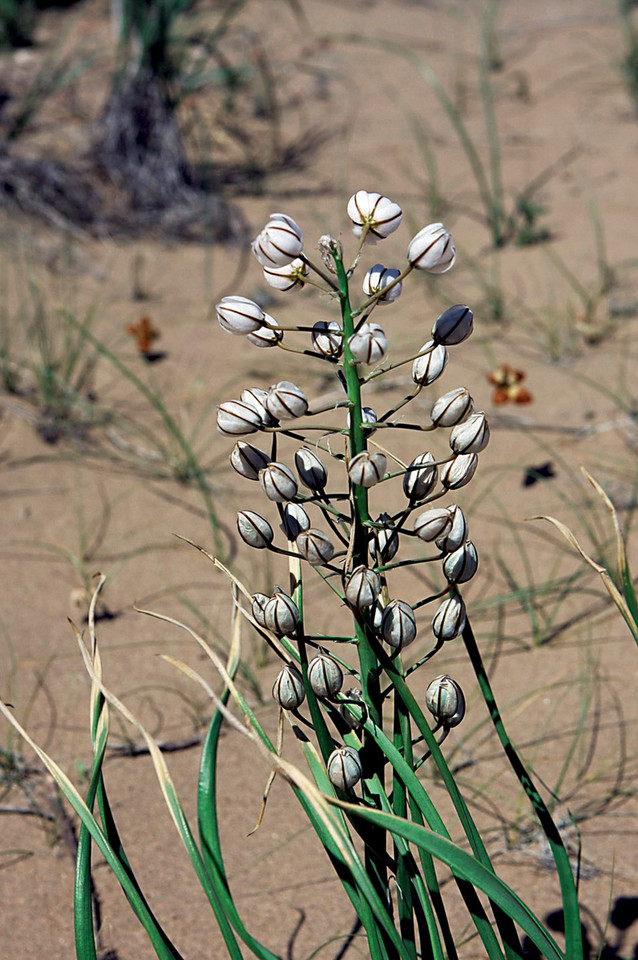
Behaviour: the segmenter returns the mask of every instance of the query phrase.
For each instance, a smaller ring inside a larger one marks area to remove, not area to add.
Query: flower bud
[[[386,457],[379,452],[371,453],[367,451],[362,451],[350,460],[348,469],[348,473],[351,483],[368,488],[379,482],[385,474],[386,468]]]
[[[270,462],[270,458],[265,452],[249,443],[242,441],[237,441],[230,455],[230,463],[234,470],[243,477],[254,481],[258,480],[259,471],[265,467]]]
[[[245,336],[260,329],[266,316],[261,307],[254,301],[242,296],[226,296],[216,306],[216,311],[219,324],[226,331],[237,336]]]
[[[285,266],[301,254],[303,247],[303,235],[300,228],[293,219],[284,214],[277,213],[271,215],[270,219],[264,228],[253,242],[251,249],[259,263],[264,267],[275,268]]]
[[[428,686],[425,695],[426,706],[438,723],[446,727],[453,727],[459,724],[465,715],[465,699],[459,684],[447,675],[442,675],[434,679]]]
[[[418,515],[414,523],[414,531],[420,539],[426,542],[432,542],[438,537],[445,536],[451,529],[452,520],[449,509],[445,507],[435,507],[429,509]]]
[[[339,664],[325,652],[321,651],[308,664],[308,680],[311,687],[316,696],[331,699],[340,691],[343,683],[343,672]]]
[[[394,268],[387,268],[380,264],[376,264],[368,270],[364,278],[362,287],[364,294],[368,297],[377,296],[377,302],[381,305],[392,302],[398,298],[401,292],[402,284],[400,281],[396,283],[385,293],[382,293],[386,287],[399,277],[400,271]]]
[[[370,538],[370,551],[373,561],[377,559],[384,564],[389,563],[394,557],[398,551],[399,547],[399,534],[390,526],[391,520],[390,515],[384,512],[380,514],[377,519],[377,523],[385,525],[375,529]]]
[[[245,435],[259,430],[263,425],[261,418],[253,407],[241,401],[229,400],[217,406],[217,428],[220,433],[227,436]]]
[[[296,258],[291,262],[279,267],[264,267],[264,278],[269,285],[281,291],[287,291],[296,286],[304,287],[304,279],[309,275],[309,268],[303,260]]]
[[[400,206],[378,193],[370,193],[361,189],[350,198],[347,207],[347,212],[354,225],[353,232],[356,237],[361,237],[364,225],[368,227],[369,233],[378,238],[384,238],[398,228],[402,218],[402,212]]]
[[[309,489],[313,491],[320,491],[324,489],[327,481],[327,473],[326,468],[322,461],[316,453],[308,447],[303,446],[295,452],[295,465],[301,482]]]
[[[445,641],[450,640],[461,634],[466,624],[466,612],[464,600],[457,594],[441,603],[432,620],[432,630],[438,641]]]
[[[455,426],[450,434],[450,446],[455,454],[477,454],[487,447],[490,436],[489,426],[485,415],[482,411],[474,414],[463,422]]]
[[[357,610],[361,611],[375,602],[381,590],[381,581],[379,575],[373,570],[363,565],[359,565],[345,578],[344,585],[345,596],[348,603]]]
[[[259,626],[266,628],[265,613],[265,607],[271,598],[269,596],[262,593],[255,593],[252,598],[252,614],[253,618]]]
[[[299,610],[291,597],[282,591],[277,591],[268,601],[264,609],[264,621],[267,629],[282,636],[294,634],[299,618]]]
[[[436,427],[449,427],[457,425],[469,417],[474,408],[474,403],[466,387],[458,387],[441,396],[434,404],[431,411],[431,418]]]
[[[451,527],[448,532],[435,540],[436,546],[444,553],[451,553],[458,549],[467,539],[468,531],[468,525],[462,510],[458,505],[454,504],[447,508],[451,518]]]
[[[433,341],[428,341],[421,349],[420,355],[414,360],[412,368],[412,378],[415,383],[423,386],[427,386],[436,380],[442,373],[447,363],[448,357],[446,347],[440,344],[432,347]]]
[[[456,456],[442,467],[440,476],[442,485],[449,490],[455,490],[461,488],[470,482],[476,470],[478,463],[478,455],[473,453]]]
[[[329,778],[334,787],[344,791],[351,790],[362,777],[363,769],[358,751],[354,747],[346,746],[334,750],[330,755],[327,762],[327,770]]]
[[[265,404],[265,402],[268,396],[268,392],[260,388],[255,387],[243,390],[240,396],[242,402],[253,408],[259,416],[263,426],[268,426],[273,425],[274,421]]]
[[[309,529],[311,525],[309,516],[304,508],[300,504],[288,502],[284,504],[283,511],[281,528],[286,535],[287,539],[294,542],[301,533]]]
[[[387,338],[382,328],[379,324],[371,322],[362,324],[358,331],[349,338],[348,345],[355,363],[372,364],[379,362],[386,355],[388,343]]]
[[[271,500],[277,502],[286,502],[294,499],[298,490],[297,482],[291,470],[283,464],[271,461],[259,474],[259,481],[267,497]]]
[[[361,410],[361,420],[362,424],[373,424],[377,422],[377,415],[373,408],[364,405]],[[350,428],[352,420],[350,411],[348,411],[346,420],[348,428]],[[369,430],[368,435],[373,432]]]
[[[463,583],[468,581],[475,575],[478,565],[478,557],[476,549],[472,541],[468,540],[456,550],[446,556],[443,562],[443,573],[449,583]]]
[[[290,710],[295,710],[302,704],[305,698],[305,690],[301,673],[295,665],[291,664],[287,664],[278,674],[275,680],[272,690],[272,695],[275,700],[283,709]]]
[[[313,566],[319,566],[329,562],[332,558],[334,554],[334,545],[328,536],[320,530],[315,528],[311,528],[300,533],[295,542],[300,555]]]
[[[290,381],[281,381],[271,387],[265,402],[269,413],[278,420],[294,419],[304,415],[308,408],[308,402],[306,396],[300,388]]]
[[[321,320],[314,323],[311,335],[312,346],[318,352],[325,356],[334,357],[339,357],[343,349],[343,334],[341,325],[336,320],[326,321]]]
[[[438,470],[433,456],[429,451],[415,457],[409,466],[403,478],[403,490],[406,497],[411,501],[415,502],[421,500],[427,496],[436,484],[438,476]]]
[[[436,343],[448,346],[459,344],[471,335],[473,328],[473,314],[470,308],[464,305],[455,305],[448,308],[437,318],[432,329],[432,336]]]
[[[416,621],[414,612],[407,602],[400,600],[391,600],[384,609],[381,627],[383,638],[388,644],[398,651],[402,649],[413,641],[416,635]]]
[[[274,538],[274,533],[270,524],[264,517],[250,510],[244,510],[237,513],[237,527],[242,540],[250,546],[259,549],[264,549],[271,545]]]
[[[451,235],[445,228],[442,223],[432,223],[421,229],[409,243],[407,255],[408,261],[413,267],[437,274],[442,274],[453,266],[456,256],[454,244]]]
[[[266,323],[256,331],[247,335],[246,339],[252,344],[260,348],[267,348],[275,346],[283,339],[283,331],[276,329],[279,326],[276,320],[269,314],[265,314]]]

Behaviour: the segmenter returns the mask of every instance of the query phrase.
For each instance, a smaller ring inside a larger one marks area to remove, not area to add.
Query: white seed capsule
[[[315,322],[311,335],[312,346],[318,352],[325,356],[338,357],[341,355],[343,348],[343,334],[341,326],[338,322],[334,320],[328,321],[322,321]]]
[[[308,681],[315,695],[319,697],[332,698],[340,691],[343,683],[343,671],[338,663],[326,653],[322,651],[317,654],[310,662],[308,666]]]
[[[384,609],[381,627],[383,639],[396,650],[401,650],[413,641],[417,633],[415,616],[410,604],[401,600],[391,600]]]
[[[300,504],[294,503],[286,503],[283,508],[283,512],[281,528],[289,541],[295,541],[301,532],[308,530],[311,526],[310,519],[305,509]]]
[[[476,549],[472,541],[468,540],[460,547],[446,556],[443,562],[443,573],[449,583],[463,583],[468,581],[475,575],[478,565],[478,557]]]
[[[254,409],[260,418],[261,424],[266,426],[271,425],[275,422],[267,409],[265,402],[269,392],[257,387],[249,388],[243,390],[240,396],[242,402]]]
[[[438,641],[448,641],[461,634],[466,624],[466,609],[462,598],[457,594],[441,603],[432,620],[432,630]]]
[[[458,387],[441,396],[434,404],[431,411],[431,418],[436,427],[450,427],[460,423],[469,417],[473,411],[474,403],[467,389],[463,387]]]
[[[384,564],[389,563],[394,557],[398,551],[399,547],[399,534],[391,527],[391,517],[385,512],[379,515],[376,522],[385,526],[375,529],[370,538],[370,552],[373,560],[379,560]]]
[[[392,302],[397,299],[401,292],[402,282],[395,283],[387,293],[383,293],[385,288],[399,277],[400,270],[393,268],[387,268],[380,264],[376,264],[367,271],[362,284],[364,294],[368,297],[378,295],[377,302],[382,305]]]
[[[287,664],[278,674],[273,684],[272,693],[274,699],[283,709],[290,710],[295,710],[302,704],[305,698],[305,692],[302,675],[296,666],[292,664]]]
[[[300,555],[313,566],[319,566],[329,562],[333,557],[335,548],[329,537],[321,530],[314,528],[310,528],[300,533],[295,542]]]
[[[274,537],[274,533],[270,524],[264,517],[250,510],[244,510],[237,513],[237,525],[239,533],[243,541],[249,545],[257,549],[264,549],[272,544]]]
[[[362,451],[350,460],[348,469],[348,473],[351,483],[368,488],[379,482],[385,474],[386,468],[386,457],[380,452],[369,453],[368,451]]]
[[[377,363],[386,355],[388,344],[387,338],[383,329],[379,324],[371,322],[362,324],[358,331],[349,338],[348,345],[355,363],[359,363],[368,365]]]
[[[377,238],[384,238],[397,229],[402,219],[402,212],[400,206],[379,193],[359,190],[349,200],[347,206],[347,212],[354,225],[353,232],[356,237],[361,237],[364,225],[368,226],[370,234]]]
[[[289,381],[281,381],[271,387],[265,402],[269,413],[278,420],[292,419],[303,416],[308,408],[308,401],[302,390],[296,385]]]
[[[438,476],[438,471],[434,457],[429,451],[415,457],[409,466],[403,478],[403,490],[406,497],[410,500],[415,502],[424,498],[429,494],[436,484]]]
[[[484,412],[480,411],[471,416],[462,423],[455,425],[450,434],[450,446],[455,454],[476,454],[482,451],[487,446],[490,436],[489,426]]]
[[[432,223],[421,229],[411,240],[408,247],[407,257],[409,262],[413,267],[437,274],[442,274],[451,268],[455,262],[456,254],[454,245],[451,235],[445,228],[442,223]]]
[[[252,616],[259,626],[266,628],[265,613],[265,608],[271,597],[262,593],[255,593],[252,598]]]
[[[264,267],[281,267],[289,263],[301,254],[303,247],[303,235],[301,230],[294,220],[285,214],[275,213],[253,242],[251,248],[253,253],[260,264]]]
[[[452,522],[449,509],[444,507],[435,507],[427,510],[420,514],[416,519],[414,525],[414,531],[418,537],[426,542],[432,542],[438,537],[444,536],[450,531]]]
[[[455,305],[448,308],[437,318],[432,329],[432,337],[437,343],[449,346],[460,343],[471,335],[473,328],[473,313],[467,305]]]
[[[285,502],[293,500],[297,493],[298,487],[296,479],[292,471],[286,465],[276,462],[271,462],[259,473],[259,482],[267,497],[271,500],[277,502]]]
[[[381,603],[377,600],[368,611],[368,616],[374,632],[375,634],[380,635],[382,630],[382,623],[384,608]]]
[[[440,477],[442,485],[449,490],[455,490],[464,486],[470,482],[475,472],[478,465],[478,455],[473,453],[463,455],[459,455],[447,463],[442,467]]]
[[[468,534],[468,525],[462,510],[458,505],[454,504],[447,508],[450,514],[451,520],[451,527],[447,534],[445,534],[435,540],[436,546],[444,553],[450,553],[456,550],[466,541]]]
[[[433,341],[428,341],[421,349],[421,355],[416,358],[413,362],[412,369],[412,378],[415,383],[424,386],[431,384],[441,375],[447,363],[448,357],[447,349],[442,345],[433,346]]]
[[[441,675],[433,680],[427,687],[425,698],[426,706],[438,723],[446,727],[453,727],[459,724],[465,715],[465,699],[459,684],[447,675]]]
[[[217,431],[226,436],[235,436],[248,434],[258,431],[263,425],[261,418],[253,407],[241,401],[231,400],[219,405],[217,409]]]
[[[338,711],[346,724],[351,730],[359,730],[363,721],[354,717],[346,704],[343,704],[338,707]],[[362,701],[362,693],[360,688],[349,688],[344,691],[344,696],[351,700],[357,700]],[[365,713],[362,715],[365,717]]]
[[[368,406],[363,406],[361,410],[361,420],[362,424],[372,424],[376,423],[378,418],[374,409]],[[346,421],[349,429],[352,421],[350,411],[348,411]],[[368,431],[369,436],[373,431]]]
[[[246,339],[252,344],[260,348],[267,348],[276,346],[283,338],[283,331],[277,329],[278,325],[277,321],[270,314],[265,314],[265,320],[268,325],[264,325],[258,330],[247,335]]]
[[[226,296],[216,306],[216,312],[219,324],[225,331],[237,336],[245,336],[260,329],[266,317],[261,307],[254,301],[242,296]]]
[[[292,635],[295,631],[299,618],[299,611],[293,599],[287,594],[282,591],[278,591],[267,601],[264,611],[265,628],[282,636]]]
[[[330,781],[337,788],[344,791],[351,790],[362,777],[363,769],[358,751],[354,747],[346,746],[335,750],[330,754],[327,764],[327,770]]]
[[[362,610],[372,605],[379,595],[381,588],[381,581],[379,575],[373,570],[363,565],[359,565],[345,578],[344,587],[345,596],[348,603],[357,610]]]
[[[230,461],[231,465],[236,472],[245,478],[254,481],[258,480],[259,471],[269,464],[270,459],[265,452],[249,443],[242,441],[237,441],[230,455]]]
[[[291,262],[279,267],[264,267],[264,278],[269,285],[282,291],[287,291],[297,286],[304,287],[304,279],[309,275],[309,268],[305,262],[298,257]]]
[[[327,473],[326,468],[322,461],[314,451],[307,447],[301,447],[295,454],[295,465],[301,482],[309,489],[313,491],[320,491],[324,489],[327,481]]]

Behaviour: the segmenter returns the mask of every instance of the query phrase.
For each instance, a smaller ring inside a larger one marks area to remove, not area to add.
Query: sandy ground
[[[254,234],[272,210],[284,210],[301,223],[308,238],[328,232],[352,244],[345,211],[346,199],[357,189],[379,190],[403,205],[406,223],[387,243],[398,260],[412,232],[442,214],[458,245],[458,266],[434,285],[415,282],[387,313],[394,358],[418,350],[442,305],[462,300],[475,308],[476,334],[453,358],[440,389],[466,384],[490,418],[493,436],[473,483],[459,494],[482,558],[480,576],[464,591],[510,730],[548,794],[557,787],[557,812],[575,859],[581,842],[581,896],[594,952],[605,935],[610,956],[635,956],[638,933],[635,796],[638,654],[619,616],[608,608],[601,583],[543,523],[525,518],[552,513],[614,556],[609,519],[577,471],[582,463],[606,486],[628,523],[635,503],[635,307],[638,302],[638,195],[635,184],[638,125],[619,67],[624,40],[613,1],[504,2],[495,25],[502,68],[491,75],[506,204],[532,183],[551,242],[493,251],[469,162],[445,113],[418,68],[427,62],[444,84],[485,164],[488,146],[478,80],[482,3],[302,0],[303,20],[283,1],[250,2],[228,44],[231,56],[257,37],[281,85],[281,138],[317,129],[329,135],[300,172],[283,167],[249,193],[230,194]],[[99,570],[110,576],[103,600],[113,616],[98,623],[105,678],[161,741],[184,747],[167,755],[187,811],[193,814],[200,738],[211,711],[208,701],[156,655],[166,652],[207,669],[187,634],[136,613],[134,605],[181,617],[223,649],[229,633],[230,597],[227,581],[174,533],[217,549],[197,489],[174,478],[180,452],[139,387],[102,356],[91,379],[98,405],[117,411],[117,424],[92,428],[87,440],[43,442],[30,395],[0,395],[0,551],[2,555],[0,692],[31,732],[81,786],[89,763],[88,682],[66,617],[84,618],[84,581]],[[11,357],[33,356],[32,319],[40,290],[52,338],[62,351],[63,309],[82,319],[92,310],[94,334],[159,397],[210,469],[223,546],[254,591],[286,575],[236,546],[234,511],[253,506],[254,489],[244,490],[226,464],[231,444],[215,432],[214,407],[246,386],[296,378],[313,398],[329,390],[316,371],[277,351],[247,351],[244,342],[225,336],[211,317],[211,306],[222,294],[266,294],[258,266],[233,247],[69,237],[6,213],[2,219],[3,329],[11,331]],[[221,747],[221,803],[224,844],[233,890],[252,930],[272,949],[299,960],[352,925],[351,908],[285,783],[275,783],[261,830],[251,836],[269,769],[238,733],[227,731]],[[0,746],[32,765],[21,785],[2,790],[0,860],[1,955],[8,960],[72,957],[72,821],[27,749],[3,725]],[[149,759],[111,751],[106,766],[108,788],[130,858],[157,913],[185,958],[223,957],[220,936],[170,823]],[[452,672],[468,692],[468,717],[446,744],[502,873],[543,917],[561,902],[547,854],[512,778],[501,762],[462,652],[451,644],[436,659],[437,673]],[[26,148],[71,153],[85,146],[87,121],[103,93],[105,72],[52,101]],[[106,3],[90,2],[42,18],[42,47],[0,64],[14,77],[41,61],[63,35],[67,44],[99,44],[109,36]],[[153,952],[104,863],[97,857],[94,879],[103,910],[102,944],[122,960],[146,960]],[[266,727],[275,734],[277,717],[269,692],[276,664],[246,634],[244,689]],[[326,318],[325,302],[308,290],[274,297],[268,308],[283,325]],[[494,405],[488,374],[504,362],[524,371],[533,403]],[[162,362],[144,364],[125,328],[146,314],[161,332]],[[211,127],[214,156],[221,162],[237,162],[238,144],[221,128]],[[269,128],[240,97],[236,117],[266,144]],[[374,394],[379,408],[402,394],[406,384],[399,370],[386,394]],[[525,487],[526,470],[548,464],[553,476]],[[319,624],[325,615],[322,594],[313,588],[308,607]],[[201,95],[187,106],[214,117],[214,98]],[[124,747],[137,737],[114,721],[113,742]],[[614,282],[602,292],[600,261],[603,252]],[[425,772],[435,799],[446,804],[434,774]],[[408,572],[402,582],[414,595],[424,585]],[[467,943],[462,956],[481,956],[477,944]],[[328,943],[319,955],[334,957],[339,943]],[[133,299],[135,276],[148,299]],[[495,294],[502,295],[502,316],[494,319]],[[417,407],[425,416],[435,388]]]

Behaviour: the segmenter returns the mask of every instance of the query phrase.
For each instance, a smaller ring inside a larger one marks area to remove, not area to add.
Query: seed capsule
[[[292,635],[295,631],[299,618],[299,611],[293,599],[282,591],[278,591],[267,601],[264,611],[265,628],[282,636]]]
[[[313,491],[320,491],[324,489],[327,481],[327,474],[326,467],[316,453],[309,448],[304,446],[295,452],[295,465],[301,482],[309,489]]]
[[[283,709],[290,710],[295,710],[302,704],[305,698],[305,692],[302,675],[296,666],[292,664],[287,664],[278,674],[274,682],[272,693],[274,699]]]
[[[338,357],[341,355],[343,348],[343,334],[341,326],[337,321],[332,320],[330,321],[317,321],[313,326],[311,337],[312,345],[315,350],[325,356]]]
[[[462,423],[455,426],[450,434],[450,446],[455,454],[476,454],[482,451],[487,446],[490,436],[489,426],[485,414],[478,411]]]
[[[344,791],[351,790],[362,777],[363,769],[358,751],[354,747],[346,746],[337,749],[330,754],[327,764],[327,770],[330,781],[337,788]]]
[[[282,267],[289,263],[301,254],[303,247],[303,235],[300,228],[293,219],[285,214],[274,213],[264,228],[252,243],[252,251],[259,263],[264,267]]]
[[[381,513],[377,519],[377,523],[384,525],[375,529],[370,538],[370,552],[373,560],[379,560],[384,564],[389,563],[394,557],[398,551],[399,547],[399,534],[390,526],[391,519],[388,513]]]
[[[368,451],[362,451],[351,459],[348,469],[348,473],[351,483],[368,488],[379,482],[385,474],[386,468],[386,457],[380,452],[369,453]]]
[[[245,478],[254,481],[258,480],[259,472],[270,463],[270,459],[265,452],[249,443],[242,441],[237,441],[230,455],[230,461],[231,465],[236,472]]]
[[[240,396],[242,402],[253,408],[259,416],[262,425],[271,425],[275,422],[267,409],[265,402],[269,392],[257,387],[243,390]]]
[[[305,262],[298,257],[291,262],[279,267],[264,267],[264,278],[269,285],[282,291],[287,291],[296,286],[303,287],[305,278],[309,275],[309,268]]]
[[[432,337],[438,344],[453,345],[460,343],[471,335],[473,328],[473,314],[470,308],[464,305],[455,305],[448,308],[437,318],[432,329]]]
[[[436,539],[436,546],[444,553],[451,553],[456,550],[466,541],[468,533],[468,525],[462,510],[458,505],[454,504],[447,508],[450,514],[451,520],[451,528],[447,533]]]
[[[394,284],[387,293],[383,293],[384,289],[399,277],[400,271],[395,268],[387,268],[380,264],[376,264],[368,270],[364,278],[362,287],[364,294],[368,297],[378,295],[377,302],[381,305],[392,302],[397,299],[401,292],[402,283],[400,281]]]
[[[347,602],[357,610],[362,610],[372,605],[379,595],[381,588],[381,581],[379,575],[373,570],[363,565],[359,565],[345,578],[344,589]]]
[[[265,549],[273,542],[274,536],[273,530],[269,522],[262,516],[252,511],[244,510],[237,513],[237,527],[242,540],[250,546],[259,549]]]
[[[446,348],[440,344],[433,347],[433,341],[428,341],[421,349],[422,355],[418,356],[413,362],[412,369],[412,378],[415,383],[424,386],[431,384],[441,375],[447,363],[448,355]]]
[[[431,411],[431,418],[436,427],[450,427],[460,423],[469,417],[474,407],[473,400],[465,387],[458,387],[441,396],[434,404]]]
[[[313,566],[319,566],[330,561],[334,554],[334,545],[328,536],[319,529],[311,528],[300,533],[295,542],[300,555]]]
[[[319,652],[310,662],[308,666],[308,681],[315,695],[319,697],[332,698],[340,691],[343,683],[343,672],[338,662],[324,652]]]
[[[245,336],[260,329],[266,317],[263,310],[256,302],[241,296],[226,296],[216,306],[216,311],[219,324],[225,331],[237,336]]]
[[[338,711],[346,724],[352,730],[359,730],[362,724],[362,720],[355,718],[348,708],[347,704],[342,704],[338,707]],[[362,700],[362,693],[360,688],[349,688],[344,691],[344,696],[351,700]],[[365,713],[362,715],[365,717]]]
[[[408,261],[413,267],[437,274],[442,274],[451,268],[455,262],[456,254],[454,245],[451,235],[445,228],[442,223],[432,223],[421,229],[410,242],[407,253]]]
[[[289,541],[294,541],[298,538],[299,534],[309,529],[311,525],[309,516],[301,504],[293,503],[286,503],[283,508],[282,522],[281,528]]]
[[[414,531],[418,537],[426,542],[432,542],[438,537],[445,536],[451,528],[452,521],[449,509],[442,507],[437,507],[426,510],[416,518],[414,525]]]
[[[437,640],[442,641],[450,640],[461,634],[466,624],[466,608],[462,599],[458,594],[442,602],[435,614],[432,621],[432,629]]]
[[[246,339],[254,345],[260,348],[267,348],[275,346],[283,339],[283,331],[277,329],[278,325],[277,321],[269,314],[265,314],[265,320],[268,325],[264,325],[258,330],[247,335]]]
[[[414,613],[411,607],[407,602],[400,600],[391,600],[384,609],[381,628],[383,639],[396,650],[400,650],[412,642],[416,635],[416,622]]]
[[[217,409],[217,428],[220,433],[227,436],[245,435],[259,430],[263,425],[261,418],[254,408],[243,402],[234,400],[230,400],[219,405]]]
[[[468,540],[460,547],[446,556],[443,562],[443,573],[449,583],[463,583],[468,581],[475,575],[478,565],[478,557],[476,549],[472,541]]]
[[[362,323],[358,331],[349,338],[348,345],[355,363],[360,363],[368,365],[378,363],[386,355],[388,343],[384,330],[378,323]]]
[[[364,225],[369,228],[369,234],[377,238],[384,238],[397,229],[402,219],[402,212],[400,206],[379,193],[359,190],[348,200],[347,212],[354,225],[353,232],[356,237],[361,237]]]
[[[444,465],[441,470],[441,482],[444,487],[449,490],[455,490],[464,486],[470,482],[475,472],[478,465],[478,455],[473,453],[463,455],[459,455]]]
[[[281,381],[271,387],[266,400],[266,406],[270,414],[278,420],[294,419],[304,415],[308,408],[308,401],[302,390],[296,385],[289,381]]]
[[[446,727],[453,727],[459,724],[465,715],[465,699],[460,685],[447,675],[441,675],[433,680],[427,688],[425,698],[426,705],[438,723]]]
[[[434,457],[430,452],[426,452],[414,458],[403,477],[403,490],[406,497],[411,501],[418,501],[426,497],[432,490],[436,484],[438,476],[438,471]]]
[[[296,478],[290,469],[282,463],[271,462],[259,473],[259,483],[269,499],[276,502],[284,502],[293,500],[297,493],[298,489]]]
[[[252,614],[253,618],[259,626],[266,628],[265,613],[265,608],[271,597],[262,593],[255,593],[252,598]]]

